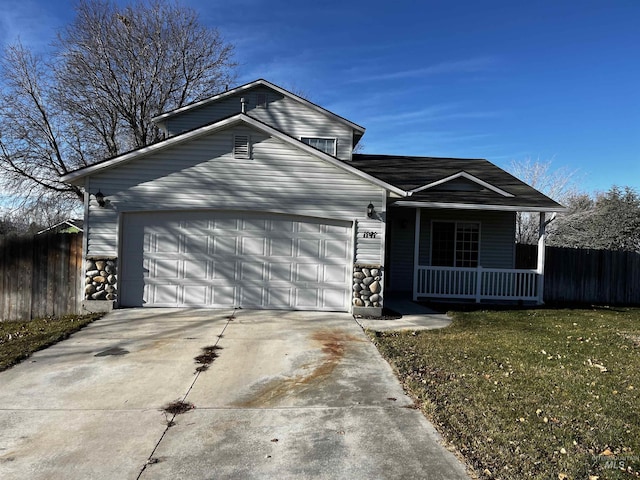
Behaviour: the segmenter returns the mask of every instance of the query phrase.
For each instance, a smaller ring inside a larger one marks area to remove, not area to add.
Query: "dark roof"
[[[451,191],[444,188],[431,188],[416,192],[411,196],[398,200],[418,202],[509,206],[535,208],[563,209],[561,205],[525,183],[485,159],[470,159],[354,154],[352,165],[366,173],[403,190],[410,191],[457,174],[461,172],[465,172],[514,196],[508,197],[486,188],[480,188],[476,191]]]

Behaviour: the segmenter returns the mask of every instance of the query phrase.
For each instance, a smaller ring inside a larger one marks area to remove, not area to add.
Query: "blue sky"
[[[606,190],[614,184],[640,188],[640,0],[518,0],[430,1],[336,1],[182,0],[200,13],[203,23],[217,27],[226,40],[236,45],[236,60],[240,62],[238,84],[262,77],[286,88],[304,92],[309,99],[367,128],[363,143],[367,153],[486,158],[503,167],[527,158],[553,161],[553,167],[579,171],[580,184],[585,191]],[[0,43],[17,39],[35,49],[45,49],[58,28],[73,18],[73,2],[64,0],[0,0]]]

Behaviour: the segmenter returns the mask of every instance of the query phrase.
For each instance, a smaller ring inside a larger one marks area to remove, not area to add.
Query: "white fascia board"
[[[486,188],[505,197],[509,198],[514,197],[514,195],[464,171],[462,171],[442,179],[417,188],[412,190],[411,189],[411,194],[419,192],[448,182],[456,179],[462,177]]]
[[[148,155],[170,147],[199,137],[215,131],[222,129],[239,122],[242,120],[243,114],[239,114],[209,125],[169,138],[157,143],[121,155],[110,159],[61,176],[60,181],[72,184],[85,177],[116,166],[122,163]]]
[[[360,133],[364,134],[365,128],[346,119],[307,100],[263,79],[259,79],[254,81],[208,98],[179,108],[159,115],[151,119],[156,123],[162,122],[168,118],[185,111],[205,105],[252,88],[259,85],[265,86],[274,90],[294,100],[304,104],[309,107],[318,112],[327,115],[336,120],[347,125]]]
[[[422,208],[441,209],[481,210],[494,211],[525,212],[562,212],[566,211],[566,207],[544,207],[504,205],[488,205],[478,204],[456,203],[432,202],[408,201],[398,201],[393,204],[402,207]]]

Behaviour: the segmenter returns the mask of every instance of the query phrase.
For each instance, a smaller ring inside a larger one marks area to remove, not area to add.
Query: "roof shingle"
[[[443,188],[426,189],[415,193],[406,199],[414,202],[489,205],[549,209],[557,210],[563,208],[560,204],[485,159],[470,159],[400,156],[360,154],[354,154],[352,162],[353,166],[370,175],[406,191],[410,191],[464,171],[480,179],[513,195],[513,197],[506,197],[496,192],[483,188],[476,191],[454,191]]]

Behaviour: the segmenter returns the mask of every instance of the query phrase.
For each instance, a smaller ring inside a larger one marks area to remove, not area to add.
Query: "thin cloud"
[[[50,10],[46,10],[40,5],[35,2],[27,0],[22,1],[6,0],[0,12],[0,47],[20,40],[22,44],[37,51],[46,50],[50,45],[55,35],[55,31],[64,23],[64,19]],[[71,9],[67,13],[72,14]]]
[[[443,62],[425,67],[419,68],[396,71],[388,73],[372,73],[360,76],[351,80],[350,83],[355,83],[394,80],[421,77],[449,74],[474,73],[487,71],[495,68],[498,63],[498,58],[494,56],[485,56],[455,61]]]
[[[461,105],[454,103],[437,105],[412,111],[406,111],[369,117],[366,121],[372,123],[380,123],[378,122],[392,123],[396,125],[401,124],[453,120],[497,118],[505,115],[501,112],[497,111],[456,111]]]

